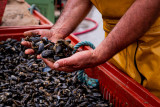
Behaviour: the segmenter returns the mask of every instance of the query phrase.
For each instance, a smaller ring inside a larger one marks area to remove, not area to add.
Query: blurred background
[[[20,26],[39,25],[41,22],[34,17],[33,10],[37,10],[39,12],[44,16],[50,21],[54,24],[57,21],[61,14],[64,8],[67,1],[68,0],[8,0],[7,3],[2,20],[1,26]],[[77,27],[73,33],[82,41],[88,41],[92,42],[97,47],[104,38],[103,24],[102,20],[101,15],[97,9],[93,6],[93,7],[87,17],[88,20],[84,19],[78,27]],[[31,7],[30,8],[28,7],[28,3]]]
[[[26,0],[30,5],[34,4],[39,8],[41,13],[51,21],[54,23],[56,22],[56,21],[59,17],[64,8],[67,1],[68,0]],[[97,9],[93,6],[92,10],[90,12],[87,17],[92,19],[96,21],[98,25],[98,27],[92,31],[88,31],[87,33],[80,34],[76,36],[82,41],[88,41],[92,42],[95,46],[99,46],[97,45],[100,44],[100,43],[104,38],[103,24],[102,20],[101,15]],[[74,32],[74,33],[78,32],[87,31],[85,30],[90,29],[94,27],[95,25],[96,24],[92,22],[87,20],[84,20],[76,29]],[[49,2],[51,2],[47,5],[43,5],[45,4],[44,2],[46,2],[46,3]],[[42,1],[42,4],[39,3],[41,3]],[[53,13],[55,14],[52,14]]]

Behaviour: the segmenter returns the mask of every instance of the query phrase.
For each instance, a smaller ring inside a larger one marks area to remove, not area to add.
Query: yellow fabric
[[[141,37],[138,41],[132,44],[114,56],[110,61],[112,63],[127,74],[134,79],[139,83],[143,82],[142,83],[142,85],[155,95],[160,98],[160,16],[156,21],[151,27],[145,35]],[[119,20],[128,9],[133,3],[136,0],[91,0],[94,5],[95,5],[102,15],[103,21],[103,27],[106,33],[106,36],[113,28]]]

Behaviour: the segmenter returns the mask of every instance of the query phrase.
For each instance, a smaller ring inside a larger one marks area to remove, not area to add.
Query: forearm
[[[68,0],[66,5],[60,17],[56,23],[52,28],[52,30],[53,28],[55,32],[59,34],[60,33],[63,37],[61,38],[64,38],[69,35],[69,34],[73,32],[73,31],[84,18],[88,13],[90,10],[92,6],[92,2],[91,4],[90,0]]]
[[[103,40],[101,44],[95,49],[94,54],[96,57],[96,61],[99,61],[96,63],[103,63],[108,60],[114,55],[128,46],[132,43],[139,39],[140,37],[144,35],[144,34],[150,27],[159,15],[160,7],[160,0],[136,0],[133,4],[128,10],[125,14],[120,20],[115,27],[109,34],[105,40]]]

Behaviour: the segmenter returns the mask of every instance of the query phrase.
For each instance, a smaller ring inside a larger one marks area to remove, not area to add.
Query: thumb
[[[39,30],[32,30],[24,32],[24,36],[30,36],[39,35]]]
[[[53,68],[57,68],[55,69],[62,67],[69,66],[73,65],[73,64],[70,57],[68,58],[61,59],[55,62],[53,66],[55,67]]]
[[[80,61],[83,57],[84,56],[87,54],[82,54],[82,51],[81,53],[77,53],[69,57],[58,60],[54,63],[54,67],[56,68],[63,67],[67,67],[67,66],[69,67],[78,66],[76,67],[80,66],[81,62]],[[84,51],[83,53],[85,53]]]

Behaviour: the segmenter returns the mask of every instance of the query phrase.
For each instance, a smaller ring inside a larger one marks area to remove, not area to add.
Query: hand
[[[25,32],[24,31],[24,36],[28,36],[41,35],[41,37],[46,37],[53,42],[55,42],[59,39],[63,39],[61,34],[55,33],[55,32],[52,28],[51,30],[45,29],[36,29],[38,30],[33,30]],[[30,48],[31,47],[31,43],[27,41],[22,41],[21,44],[25,46]],[[25,54],[33,54],[34,52],[34,50],[32,49],[27,49],[26,51],[25,49]]]
[[[84,51],[76,53],[73,55],[67,58],[64,58],[59,60],[54,63],[46,59],[41,57],[46,64],[52,69],[54,69],[60,71],[72,72],[77,70],[91,67],[98,65],[99,65],[99,61],[98,63],[97,58],[94,53],[94,50],[86,50],[88,51]]]

